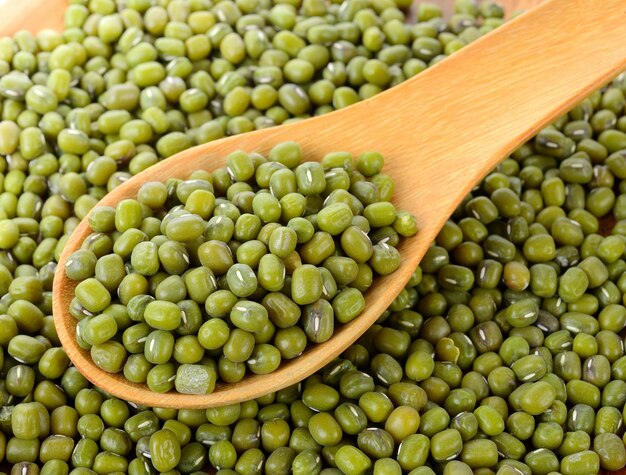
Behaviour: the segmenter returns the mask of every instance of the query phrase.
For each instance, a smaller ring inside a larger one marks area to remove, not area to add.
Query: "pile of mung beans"
[[[97,206],[88,217],[92,233],[85,238],[82,248],[69,256],[64,273],[77,284],[67,312],[77,319],[75,334],[78,345],[89,351],[94,365],[109,373],[123,373],[128,382],[145,383],[152,391],[163,393],[175,389],[182,394],[211,394],[218,379],[226,383],[240,382],[246,373],[269,374],[277,370],[282,361],[299,357],[309,344],[324,343],[332,337],[335,327],[357,318],[366,306],[363,294],[372,284],[375,275],[390,275],[400,266],[399,237],[410,237],[417,232],[416,218],[408,212],[398,212],[390,201],[395,187],[392,178],[382,173],[384,159],[379,152],[364,152],[355,163],[349,152],[330,152],[320,162],[305,161],[298,142],[277,143],[266,156],[237,150],[227,156],[226,166],[213,171],[198,170],[185,179],[143,183],[135,197],[121,200],[116,206]]]
[[[64,32],[20,33],[0,41],[0,472],[13,475],[199,474],[449,475],[592,474],[625,466],[624,407],[626,400],[626,358],[622,333],[626,320],[626,146],[625,75],[592,95],[506,159],[475,188],[443,228],[407,286],[370,331],[333,363],[299,384],[242,404],[204,410],[149,408],[122,401],[93,386],[70,364],[57,338],[51,315],[51,285],[59,254],[73,229],[103,195],[141,170],[193,144],[330,111],[366,98],[419,72],[501,24],[504,11],[496,3],[456,0],[456,14],[444,21],[438,8],[424,2],[416,7],[416,23],[405,26],[405,1],[353,0],[333,4],[320,0],[286,1],[132,0],[71,0]]]

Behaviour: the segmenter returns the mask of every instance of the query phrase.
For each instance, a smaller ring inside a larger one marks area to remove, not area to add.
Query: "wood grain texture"
[[[374,322],[403,287],[437,232],[464,195],[499,161],[550,121],[564,112],[616,74],[626,65],[626,9],[622,0],[551,0],[474,43],[426,72],[372,99],[322,117],[216,141],[181,153],[131,179],[104,198],[101,205],[114,205],[124,198],[134,196],[142,182],[173,177],[183,178],[198,167],[211,170],[224,164],[225,156],[236,149],[266,153],[274,144],[290,139],[300,142],[308,158],[318,159],[331,150],[349,150],[356,155],[368,149],[379,149],[387,159],[386,170],[397,182],[395,202],[399,209],[408,209],[418,217],[420,235],[399,245],[404,260],[399,270],[391,276],[378,279],[366,296],[367,307],[363,315],[341,328],[328,343],[315,346],[298,359],[282,365],[278,371],[268,376],[252,376],[237,384],[220,386],[210,395],[155,394],[144,386],[129,384],[122,376],[104,373],[93,364],[87,352],[78,348],[74,338],[75,320],[66,312],[75,286],[65,276],[63,270],[66,259],[90,232],[87,221],[82,222],[71,237],[60,260],[54,286],[54,316],[60,338],[74,364],[95,384],[124,399],[162,407],[204,407],[253,398],[301,380],[332,360]]]
[[[69,0],[0,0],[0,36],[12,35],[16,32],[22,30],[27,30],[34,34],[46,29],[54,29],[58,31],[62,30],[64,13]]]

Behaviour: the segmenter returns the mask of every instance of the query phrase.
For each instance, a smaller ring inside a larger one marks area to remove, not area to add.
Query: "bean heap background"
[[[626,152],[625,77],[596,93],[507,159],[475,189],[444,228],[407,287],[374,327],[338,360],[300,384],[251,402],[205,411],[152,409],[125,403],[92,386],[70,365],[57,339],[51,315],[51,289],[56,260],[70,232],[104,194],[134,174],[193,144],[342,107],[404,80],[501,24],[502,9],[493,3],[457,2],[457,15],[442,21],[437,8],[424,4],[417,7],[418,24],[405,26],[404,4],[383,0],[329,4],[314,0],[277,5],[264,1],[244,0],[237,2],[126,0],[120,11],[112,0],[77,1],[69,9],[64,33],[19,34],[0,40],[0,170],[0,340],[2,364],[0,391],[0,457],[8,474],[201,473],[216,467],[222,475],[240,473],[397,474],[534,473],[584,474],[625,465],[622,415],[626,394],[626,360],[621,332],[626,322],[624,261]],[[599,235],[599,220],[611,215],[618,222],[607,237]]]

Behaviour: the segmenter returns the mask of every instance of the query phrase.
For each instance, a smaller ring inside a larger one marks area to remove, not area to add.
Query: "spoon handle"
[[[551,0],[524,14],[424,73],[369,101],[356,105],[363,118],[375,114],[377,119],[372,123],[358,122],[351,131],[364,146],[375,146],[368,137],[380,137],[373,128],[385,130],[389,141],[376,144],[383,154],[390,157],[388,172],[410,185],[397,190],[409,194],[415,204],[411,211],[417,214],[422,224],[432,220],[438,222],[433,231],[439,230],[442,215],[448,216],[460,200],[486,172],[552,120],[565,112],[616,75],[626,66],[626,3],[622,0]]]

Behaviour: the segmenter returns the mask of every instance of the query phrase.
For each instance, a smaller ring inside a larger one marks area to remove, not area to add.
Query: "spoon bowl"
[[[83,219],[66,244],[55,275],[53,293],[54,320],[60,340],[73,363],[91,382],[120,398],[150,406],[178,408],[203,408],[235,403],[257,397],[299,382],[334,359],[373,324],[403,288],[430,244],[451,213],[477,182],[502,159],[546,125],[616,75],[626,64],[626,11],[621,0],[578,0],[574,9],[570,0],[550,0],[506,24],[421,74],[373,98],[327,115],[219,140],[184,151],[146,170],[115,189],[100,202],[99,206],[113,206],[121,200],[135,196],[140,186],[147,181],[164,181],[170,178],[185,178],[196,169],[212,170],[225,165],[226,156],[237,149],[266,154],[276,144],[289,140],[298,141],[307,160],[320,160],[327,152],[345,150],[357,155],[368,150],[377,150],[386,157],[385,172],[396,180],[394,203],[397,209],[407,210],[417,216],[419,235],[405,240],[398,247],[402,257],[401,267],[391,275],[377,278],[366,294],[366,310],[353,321],[337,329],[328,342],[312,346],[296,359],[283,363],[277,371],[267,375],[252,375],[235,384],[218,384],[214,392],[208,395],[162,394],[153,392],[145,385],[131,383],[120,374],[106,373],[94,364],[88,352],[78,346],[75,336],[76,321],[68,312],[76,283],[65,277],[65,262],[91,232],[87,219]]]

